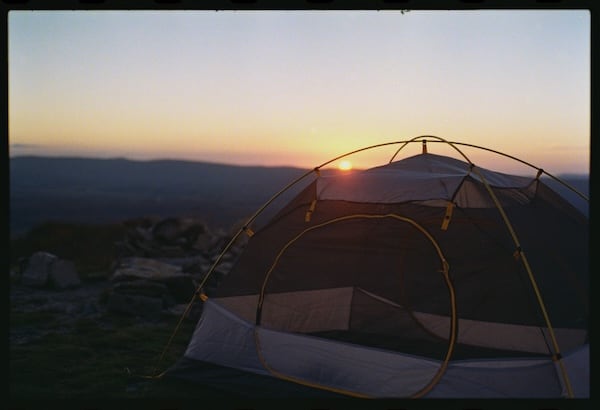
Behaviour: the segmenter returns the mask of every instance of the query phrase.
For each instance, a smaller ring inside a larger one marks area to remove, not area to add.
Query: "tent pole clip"
[[[539,168],[537,174],[535,178],[536,180],[540,178],[540,177],[544,172],[545,171],[541,168]]]
[[[317,200],[315,199],[311,202],[310,206],[305,215],[305,222],[310,222],[313,211],[314,212],[316,205]]]

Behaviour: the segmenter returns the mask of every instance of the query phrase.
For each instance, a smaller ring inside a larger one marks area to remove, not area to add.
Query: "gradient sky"
[[[587,10],[473,11],[313,11],[10,11],[8,16],[9,76],[9,155],[37,154],[144,159],[171,158],[240,164],[316,166],[340,154],[369,145],[407,139],[426,134],[503,151],[555,173],[590,171],[590,14]],[[355,166],[372,166],[387,162],[396,148],[389,148],[354,157]],[[402,151],[412,155],[421,148],[415,144]],[[495,169],[512,171],[499,162]],[[443,153],[437,144],[428,151]],[[484,167],[495,168],[484,156]]]

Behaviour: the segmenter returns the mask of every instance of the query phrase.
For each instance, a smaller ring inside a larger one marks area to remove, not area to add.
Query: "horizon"
[[[587,10],[479,10],[401,11],[387,10],[213,11],[10,11],[8,15],[9,157],[25,155],[144,160],[178,160],[246,166],[285,166],[309,169],[342,154],[372,145],[427,135],[488,147],[518,157],[555,174],[590,174],[590,32],[591,17]],[[394,153],[383,150],[360,154],[353,162],[355,168],[367,168],[384,162]],[[516,173],[516,169],[485,155],[476,158],[486,168]]]
[[[18,155],[12,155],[9,160],[26,158],[41,159],[66,160],[119,161],[124,161],[141,163],[158,162],[172,162],[191,163],[240,168],[282,168],[295,169],[309,171],[316,167],[305,167],[289,165],[240,164],[235,163],[219,162],[203,160],[168,158],[134,159],[116,156],[109,156],[101,157],[74,155],[51,155],[29,154],[20,154]],[[561,172],[557,173],[550,170],[544,169],[544,171],[556,176],[577,178],[582,177],[589,178],[591,172]],[[337,161],[326,165],[322,170],[351,171],[364,171],[370,169],[357,167],[353,165],[349,170],[339,166],[341,161]],[[516,172],[515,175],[527,176],[537,173],[536,169],[529,167],[521,167],[529,172]],[[505,169],[498,169],[487,167],[485,165],[475,164],[488,170],[503,173],[510,173]],[[394,159],[397,161],[413,155],[407,155]],[[455,159],[465,160],[456,154]],[[546,174],[542,174],[542,178],[549,178]]]

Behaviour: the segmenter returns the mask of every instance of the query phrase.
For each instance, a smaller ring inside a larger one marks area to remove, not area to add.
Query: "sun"
[[[343,160],[339,163],[338,168],[343,171],[348,171],[352,169],[352,164],[350,161],[346,160]]]

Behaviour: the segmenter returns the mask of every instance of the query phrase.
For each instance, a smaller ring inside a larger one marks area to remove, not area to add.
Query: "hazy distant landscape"
[[[252,214],[274,194],[294,179],[305,173],[306,169],[287,167],[271,167],[239,166],[175,160],[139,161],[119,159],[62,158],[25,156],[10,158],[10,226],[11,236],[19,235],[44,222],[53,221],[99,224],[116,222],[146,216],[168,217],[173,216],[198,218],[211,227],[228,227]],[[585,175],[569,175],[564,177],[567,182],[587,195],[589,191],[589,178]],[[579,204],[576,196],[550,181],[562,193]],[[291,193],[280,199],[289,199]],[[313,179],[306,178],[306,183]]]
[[[56,158],[34,156],[10,158],[10,229],[13,236],[25,232],[38,224],[49,221],[88,223],[110,223],[138,217],[153,216],[162,217],[177,216],[198,218],[211,227],[229,227],[233,223],[248,217],[274,194],[291,181],[307,171],[303,169],[287,167],[246,167],[197,162],[168,160],[150,161],[136,161],[121,159]]]

